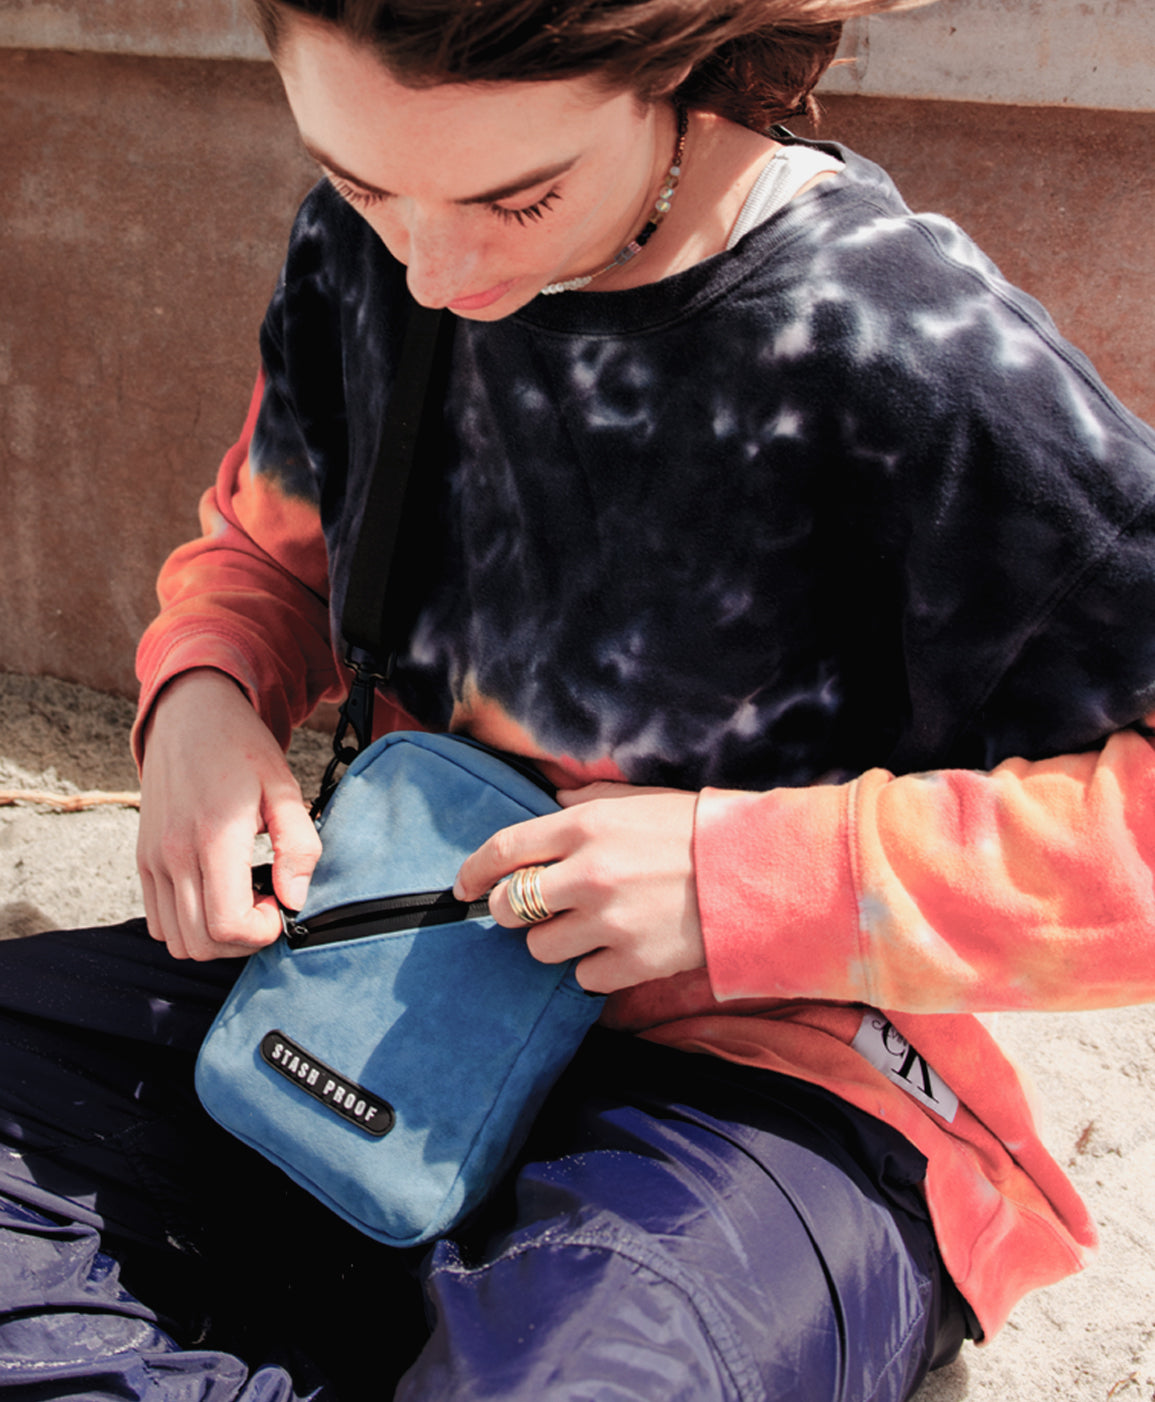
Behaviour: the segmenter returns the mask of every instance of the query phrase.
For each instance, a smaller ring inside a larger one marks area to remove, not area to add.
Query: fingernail
[[[287,890],[289,907],[294,910],[300,910],[306,901],[309,887],[309,880],[305,877],[298,877],[290,881]]]

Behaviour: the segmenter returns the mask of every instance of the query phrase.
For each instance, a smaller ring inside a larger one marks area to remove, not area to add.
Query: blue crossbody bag
[[[356,1227],[383,1243],[405,1248],[444,1234],[483,1201],[521,1146],[540,1105],[597,1017],[604,1000],[580,989],[571,965],[543,965],[529,955],[524,931],[495,924],[484,900],[469,906],[455,900],[450,889],[461,862],[498,829],[557,809],[541,776],[464,737],[400,731],[367,745],[387,598],[392,592],[381,559],[390,557],[423,410],[421,401],[439,335],[436,320],[423,313],[410,321],[397,386],[392,396],[373,490],[386,478],[386,524],[379,504],[367,503],[360,539],[377,543],[354,568],[342,624],[356,674],[334,741],[334,757],[315,808],[323,849],[302,911],[283,913],[284,935],[251,957],[202,1044],[196,1070],[196,1091],[210,1115]],[[400,398],[409,423],[389,428]]]
[[[542,965],[527,952],[524,931],[495,924],[484,901],[465,906],[449,890],[461,861],[495,830],[556,808],[546,791],[491,752],[458,737],[400,732],[379,740],[356,759],[337,787],[319,823],[324,849],[302,911],[285,919],[285,934],[272,946],[252,956],[201,1047],[196,1074],[197,1094],[216,1121],[279,1166],[346,1220],[383,1243],[406,1247],[444,1233],[482,1201],[520,1146],[542,1101],[597,1016],[603,1000],[582,991],[569,965]]]

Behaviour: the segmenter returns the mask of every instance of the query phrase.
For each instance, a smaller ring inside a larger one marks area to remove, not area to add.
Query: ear
[[[687,63],[671,77],[668,84],[658,96],[663,99],[671,98],[687,79],[693,70],[694,64]]]
[[[693,63],[687,63],[679,69],[659,79],[655,77],[652,86],[648,83],[642,87],[634,89],[634,95],[639,108],[643,110],[656,104],[671,100],[694,69]]]

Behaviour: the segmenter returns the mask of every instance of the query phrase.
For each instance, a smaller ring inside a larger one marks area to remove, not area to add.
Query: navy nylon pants
[[[190,1089],[194,1052],[239,965],[177,963],[134,922],[109,929],[45,935],[0,944],[0,1390],[8,1402],[70,1398],[250,1402],[470,1399],[644,1399],[648,1402],[902,1402],[931,1366],[952,1357],[964,1334],[961,1301],[942,1271],[918,1187],[925,1162],[904,1139],[819,1090],[773,1075],[595,1030],[549,1100],[516,1169],[470,1227],[423,1254],[394,1252],[360,1236],[206,1118]]]

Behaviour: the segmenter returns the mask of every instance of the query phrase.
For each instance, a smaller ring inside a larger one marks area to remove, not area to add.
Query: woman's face
[[[478,320],[498,320],[526,304],[548,283],[596,271],[611,261],[644,221],[671,153],[672,123],[660,120],[661,108],[643,106],[632,93],[610,94],[590,78],[527,83],[467,84],[415,89],[400,85],[369,50],[353,46],[336,29],[298,22],[288,30],[277,63],[302,140],[340,194],[360,212],[407,271],[408,286],[417,302]]]

